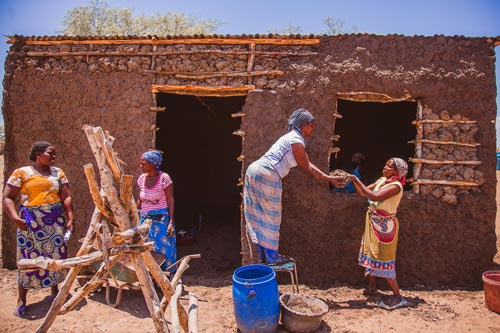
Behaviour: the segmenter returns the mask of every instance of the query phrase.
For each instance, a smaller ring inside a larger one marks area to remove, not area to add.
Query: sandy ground
[[[368,298],[363,295],[363,289],[346,286],[337,286],[326,289],[310,285],[299,285],[302,294],[315,296],[325,301],[330,309],[316,332],[487,332],[498,332],[500,325],[500,315],[489,310],[484,306],[484,290],[453,289],[429,290],[422,286],[409,290],[403,288],[402,292],[409,301],[408,308],[389,311],[375,307],[375,302],[384,294],[390,293],[384,288],[378,296]],[[127,332],[134,333],[155,331],[141,292],[125,289],[116,308],[107,305],[105,287],[97,290],[79,304],[77,308],[65,315],[58,316],[50,328],[50,332]],[[199,298],[199,332],[237,332],[237,326],[233,311],[231,270],[221,266],[217,269],[208,271],[196,269],[197,263],[194,259],[191,263],[194,273],[186,272],[183,278],[184,289],[183,302],[187,304],[187,292],[195,293]],[[13,317],[12,313],[16,300],[16,272],[0,268],[0,332],[33,332],[43,321],[45,315],[50,306],[49,290],[30,291],[28,298],[28,315],[24,318]],[[279,273],[278,279],[280,293],[291,293],[291,287],[286,275]],[[497,235],[500,235],[500,215],[497,211]],[[112,302],[116,296],[116,288],[110,288]],[[500,186],[498,186],[496,202],[500,202]],[[3,156],[0,156],[0,170],[3,170]],[[285,328],[280,327],[278,332],[288,332]],[[494,261],[500,264],[500,253]],[[75,281],[72,292],[79,286]],[[500,249],[500,236],[497,244]]]

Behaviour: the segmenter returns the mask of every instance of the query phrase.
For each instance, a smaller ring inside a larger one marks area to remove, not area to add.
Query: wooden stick
[[[141,255],[136,254],[131,256],[134,264],[137,277],[140,283],[144,298],[150,314],[152,318],[157,332],[169,332],[167,324],[160,306],[160,302],[158,296],[155,291],[153,283],[149,274],[146,268],[146,265]]]
[[[108,271],[104,262],[103,262],[100,267],[97,273],[81,288],[76,291],[72,296],[60,309],[59,314],[63,315],[71,311],[89,294],[99,286],[103,284],[107,281],[106,278]],[[111,265],[117,262],[120,256],[112,256],[109,260],[109,264]]]
[[[248,73],[252,72],[254,66],[255,56],[254,51],[255,53],[255,43],[250,43],[249,46],[249,51],[250,51],[247,64],[247,71]],[[251,81],[251,75],[248,79],[247,83],[249,84],[253,83]]]
[[[203,80],[212,78],[229,77],[247,77],[250,79],[255,76],[263,76],[267,75],[272,76],[279,76],[283,75],[283,71],[277,70],[268,70],[266,71],[259,71],[237,72],[224,72],[205,74],[175,74],[176,78],[182,79]],[[156,72],[155,74],[170,75],[168,74],[160,72]],[[252,82],[248,82],[249,85]]]
[[[108,209],[102,199],[97,182],[96,177],[94,170],[93,165],[89,163],[84,166],[84,172],[86,176],[91,196],[95,205],[98,209],[101,214],[111,219],[113,218],[112,212]]]
[[[100,172],[101,186],[108,200],[109,205],[115,220],[118,224],[121,230],[128,230],[131,226],[129,214],[121,204],[118,193],[113,183],[114,177],[118,184],[121,177],[121,168],[119,168],[118,162],[113,152],[109,150],[105,143],[104,133],[103,133],[102,129],[84,125],[83,127],[97,162]],[[110,167],[109,162],[114,165],[114,172]]]
[[[419,184],[436,185],[459,186],[470,186],[474,187],[477,186],[481,186],[477,183],[473,182],[458,181],[438,180],[422,179],[420,179],[410,184],[413,185]]]
[[[307,38],[297,39],[292,37],[282,36],[278,36],[275,38],[256,38],[234,37],[223,37],[191,38],[154,39],[146,38],[134,38],[134,36],[130,39],[119,39],[115,40],[109,39],[85,39],[81,40],[75,39],[54,40],[49,37],[43,39],[24,38],[23,42],[29,45],[58,45],[62,44],[67,45],[84,45],[88,44],[93,45],[150,45],[155,44],[162,45],[185,44],[197,44],[244,45],[253,42],[257,44],[278,45],[316,45],[320,42],[319,38]],[[8,36],[7,44],[13,44],[18,40],[16,36]]]
[[[139,225],[140,226],[135,226],[125,231],[121,232],[115,232],[112,237],[113,243],[119,245],[123,244],[124,242],[140,235],[146,235],[148,232],[152,224],[152,220],[150,219],[146,219],[143,224]]]
[[[432,119],[429,119],[425,120],[418,120],[412,121],[412,124],[416,125],[419,124],[443,124],[447,123],[451,124],[455,123],[460,124],[475,124],[478,122],[476,121],[471,121],[455,120],[449,119],[451,120],[445,120],[435,119],[437,120]]]
[[[172,333],[181,333],[178,314],[178,304],[179,298],[182,292],[182,283],[179,282],[176,286],[175,288],[175,292],[172,297],[172,299],[170,305],[171,313]]]
[[[409,158],[409,161],[416,163],[431,164],[431,165],[452,164],[474,165],[479,165],[483,163],[480,161],[460,161],[440,160],[433,160],[417,158]]]
[[[64,303],[74,281],[80,270],[80,267],[75,267],[70,269],[56,297],[53,301],[50,308],[45,317],[43,322],[39,326],[36,331],[38,333],[47,332],[54,321],[61,307]],[[101,216],[98,209],[95,207],[87,233],[79,250],[75,256],[81,256],[87,254],[90,250],[90,245],[92,244]]]
[[[139,216],[135,200],[132,193],[133,185],[133,175],[123,175],[120,185],[120,197],[122,204],[129,214],[131,226],[138,226],[140,221],[139,220]]]
[[[218,86],[214,87],[210,86],[204,86],[182,85],[151,85],[152,93],[159,92],[177,92],[182,91],[187,93],[194,92],[216,92],[223,93],[221,92],[238,93],[245,93],[256,88],[254,85],[247,85],[238,87],[226,86]]]
[[[171,297],[175,291],[167,277],[164,273],[158,266],[156,262],[152,256],[150,252],[143,252],[142,255],[145,262],[149,269],[149,271],[153,277],[158,283],[164,295],[160,303],[160,311],[165,312],[166,308],[171,301]],[[185,332],[188,330],[188,316],[185,309],[179,303],[178,307],[178,315],[180,322],[181,326]]]
[[[241,130],[237,130],[235,131],[231,134],[236,135],[243,137],[245,136],[245,132]]]
[[[408,141],[408,143],[415,143],[417,142],[434,144],[443,145],[453,145],[469,147],[477,147],[482,145],[479,143],[473,143],[475,144],[467,143],[463,143],[451,141],[437,141],[425,139],[417,140],[419,139],[415,140]]]
[[[189,51],[175,51],[153,52],[130,52],[108,51],[104,52],[100,51],[79,51],[57,52],[40,52],[32,51],[26,53],[28,57],[60,57],[81,56],[90,57],[94,56],[99,57],[123,57],[149,56],[153,57],[162,56],[195,55],[200,54],[214,54],[231,56],[232,55],[247,55],[251,53],[245,50],[237,51],[209,50],[191,50]],[[317,55],[317,52],[281,52],[255,51],[254,55],[265,56],[287,57],[292,56],[308,56]]]
[[[120,199],[123,205],[126,206],[130,204],[132,197],[133,177],[132,175],[123,175],[120,181]]]
[[[198,333],[198,297],[194,294],[190,292],[189,295],[188,319],[188,329],[189,327],[188,333]]]
[[[417,123],[416,126],[416,138],[415,153],[417,158],[422,158],[423,154],[423,148],[421,143],[424,135],[423,131],[423,127],[421,123]],[[422,102],[419,98],[417,105],[417,120],[422,120],[423,116],[423,111],[424,107]],[[416,180],[420,177],[422,164],[420,163],[414,163],[414,171],[413,176]],[[414,188],[415,193],[419,193],[420,188],[417,183]]]
[[[189,255],[184,257],[177,261],[174,265],[170,266],[167,270],[171,267],[175,265],[180,262],[179,268],[178,268],[176,273],[172,279],[171,282],[171,286],[175,286],[182,276],[184,272],[189,267],[188,262],[192,259],[202,258],[200,254],[196,254],[194,255]]]
[[[195,255],[189,255],[184,257],[179,260],[174,264],[166,268],[168,270],[180,262],[180,266],[178,269],[171,282],[169,282],[171,287],[169,293],[164,295],[160,304],[163,312],[165,311],[168,304],[169,304],[171,296],[177,283],[181,278],[183,273],[189,266],[187,263],[194,258],[199,258],[201,257],[200,253]],[[179,305],[179,311],[179,316],[183,329],[187,332],[188,324],[188,319],[187,314],[182,306]]]
[[[369,101],[385,103],[390,102],[411,101],[415,101],[415,98],[409,97],[397,98],[393,98],[385,94],[369,92],[349,92],[347,93],[337,93],[337,98],[353,101],[362,101],[364,102]]]
[[[126,254],[139,254],[146,251],[150,251],[154,250],[154,242],[147,242],[149,243],[139,244],[122,245],[112,248],[110,252],[114,255],[119,254],[123,255]]]
[[[166,109],[166,107],[157,107],[153,106],[148,108],[150,110],[148,111],[157,112],[164,112]]]
[[[41,269],[48,270],[59,270],[66,269],[79,266],[84,266],[100,260],[103,258],[103,254],[100,250],[89,254],[84,255],[66,259],[53,259],[40,256],[36,258],[32,259],[20,259],[17,263],[18,269],[22,271],[29,270],[37,270]]]
[[[243,117],[247,115],[246,114],[241,112],[236,112],[238,113],[232,113],[231,116],[233,118]]]

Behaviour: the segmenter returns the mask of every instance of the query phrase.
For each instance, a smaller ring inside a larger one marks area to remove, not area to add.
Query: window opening
[[[399,157],[408,162],[409,168],[407,178],[413,178],[413,163],[409,162],[409,158],[414,156],[415,152],[414,142],[416,135],[416,129],[412,121],[416,119],[417,107],[417,102],[408,102],[410,101],[381,103],[375,102],[363,102],[338,99],[337,111],[341,116],[335,120],[334,136],[338,136],[338,141],[333,142],[333,146],[339,148],[338,152],[330,153],[330,170],[339,169],[351,171],[353,163],[352,158],[355,153],[362,153],[365,157],[367,185],[377,180],[382,174],[383,167],[388,159],[392,157]],[[405,190],[411,190],[411,186],[408,182],[405,186]]]

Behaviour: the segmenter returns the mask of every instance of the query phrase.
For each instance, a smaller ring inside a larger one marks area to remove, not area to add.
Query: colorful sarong
[[[248,168],[245,175],[244,198],[244,213],[247,229],[252,242],[272,250],[278,250],[279,240],[279,233],[281,221],[282,203],[282,183],[278,173],[265,166],[258,160],[251,164]]]
[[[399,224],[395,215],[381,210],[373,210],[369,209],[366,215],[365,232],[361,244],[358,260],[358,264],[366,268],[365,275],[370,275],[385,278],[396,278],[396,254],[399,228]]]
[[[20,217],[26,220],[28,229],[27,231],[17,230],[17,260],[24,259],[33,259],[40,256],[55,259],[67,259],[67,249],[63,237],[66,223],[62,205],[63,203],[59,202],[54,204],[47,204],[39,206],[26,207],[21,205],[20,210]],[[65,278],[66,270],[55,271],[49,270],[35,270],[37,271],[25,272],[18,271],[18,284],[26,289],[34,289],[50,287],[56,285]]]
[[[151,210],[145,214],[141,214],[140,223],[141,224],[147,219],[152,219],[152,225],[149,231],[148,236],[149,240],[154,242],[154,246],[155,252],[164,256],[165,257],[165,261],[160,268],[165,269],[177,261],[175,229],[172,237],[167,237],[167,231],[170,217],[168,208],[161,209]],[[175,267],[170,270],[175,272]]]

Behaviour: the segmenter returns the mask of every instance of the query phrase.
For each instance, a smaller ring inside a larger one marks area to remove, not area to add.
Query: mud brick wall
[[[491,45],[482,39],[450,38],[440,36],[406,38],[399,36],[348,36],[339,38],[322,38],[317,55],[310,63],[291,62],[287,64],[282,84],[273,92],[251,92],[247,99],[244,112],[248,114],[241,127],[246,133],[243,153],[247,156],[245,165],[260,157],[283,132],[288,115],[299,106],[309,109],[316,117],[315,132],[306,145],[310,159],[325,171],[328,167],[328,152],[336,108],[337,93],[354,92],[373,92],[404,99],[405,95],[420,98],[424,108],[423,119],[464,119],[478,121],[472,125],[425,125],[423,139],[481,144],[473,147],[424,145],[422,159],[453,160],[481,160],[481,165],[422,165],[421,178],[443,180],[477,182],[481,186],[471,187],[420,185],[420,194],[409,192],[404,194],[398,214],[401,225],[397,262],[398,277],[402,285],[429,284],[433,285],[479,283],[482,272],[490,268],[495,254],[495,131],[494,127],[495,109],[494,53]],[[298,170],[294,170],[283,180],[283,220],[281,228],[280,250],[296,259],[302,282],[327,283],[335,280],[364,283],[363,269],[355,265],[364,225],[367,204],[364,199],[330,192],[327,185],[311,178]]]
[[[481,273],[490,267],[496,250],[495,223],[495,137],[496,96],[493,43],[484,38],[380,36],[360,34],[320,38],[316,45],[255,45],[256,55],[250,71],[269,71],[261,75],[219,75],[223,73],[243,73],[249,70],[248,45],[174,43],[167,45],[123,43],[115,42],[107,45],[62,43],[30,44],[23,38],[16,38],[6,62],[3,111],[6,131],[5,163],[7,176],[17,167],[28,164],[29,147],[34,140],[51,141],[58,148],[57,164],[67,172],[74,195],[76,220],[81,226],[70,244],[73,251],[77,248],[76,239],[82,237],[94,208],[83,172],[83,164],[95,162],[82,130],[84,124],[100,126],[116,138],[115,150],[126,164],[126,173],[138,174],[137,160],[141,152],[154,146],[155,114],[148,109],[155,104],[150,85],[232,86],[254,85],[246,98],[241,129],[245,134],[242,143],[242,173],[250,163],[260,157],[285,130],[287,118],[293,110],[304,106],[316,116],[315,133],[305,143],[310,159],[324,171],[328,169],[328,150],[332,147],[338,93],[365,92],[386,95],[399,100],[418,100],[423,110],[421,120],[445,120],[470,121],[474,123],[423,124],[423,140],[452,141],[469,144],[463,146],[423,143],[420,159],[444,161],[474,160],[481,163],[472,165],[454,164],[422,164],[418,179],[472,182],[479,186],[419,185],[419,192],[405,191],[398,214],[401,223],[397,268],[399,281],[402,286],[479,284]],[[280,250],[297,259],[301,283],[330,284],[334,282],[363,283],[362,269],[355,264],[363,231],[366,201],[360,197],[331,193],[328,186],[295,169],[283,181],[283,221],[281,231]],[[15,267],[15,231],[11,223],[4,223],[2,234],[4,266]],[[245,246],[245,228],[242,222],[242,263],[250,262],[249,250]],[[307,55],[289,56],[295,52],[302,52]]]

